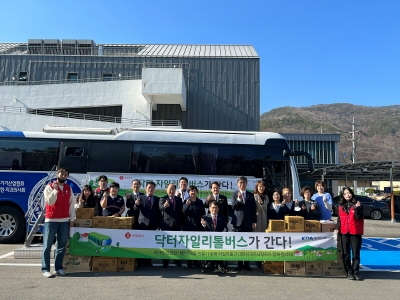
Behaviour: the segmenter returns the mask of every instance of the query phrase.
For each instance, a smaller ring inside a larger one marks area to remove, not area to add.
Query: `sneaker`
[[[362,279],[358,273],[354,273],[354,279],[359,281],[362,280]]]
[[[52,278],[55,276],[53,274],[48,271],[42,273],[44,277],[48,278]]]
[[[347,279],[351,280],[355,280],[355,279],[352,272],[348,272],[347,275]]]
[[[53,274],[55,275],[64,276],[68,274],[62,269],[59,270],[54,272]]]

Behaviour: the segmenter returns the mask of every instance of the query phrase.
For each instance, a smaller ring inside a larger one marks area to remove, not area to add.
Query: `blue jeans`
[[[42,272],[50,272],[50,254],[52,245],[55,237],[57,236],[56,242],[57,240],[55,255],[55,270],[57,271],[63,269],[63,265],[62,265],[65,252],[65,248],[68,240],[69,228],[69,221],[65,222],[45,222],[44,229],[43,242],[42,265]]]

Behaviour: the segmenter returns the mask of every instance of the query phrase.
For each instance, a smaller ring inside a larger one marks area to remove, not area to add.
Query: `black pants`
[[[235,226],[236,231],[239,232],[252,232],[252,228],[245,225],[243,221],[242,224],[239,226]],[[249,266],[249,261],[238,261],[238,267],[241,268],[244,266]]]
[[[346,272],[352,272],[357,275],[359,271],[360,261],[360,254],[362,243],[362,236],[360,235],[345,234],[341,236],[341,240],[342,256]]]

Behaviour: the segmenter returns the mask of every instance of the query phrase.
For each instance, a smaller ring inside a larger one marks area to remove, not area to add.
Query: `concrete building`
[[[258,55],[252,46],[246,45],[153,45],[97,44],[91,40],[59,40],[33,39],[25,43],[0,43],[0,130],[41,130],[46,125],[57,125],[83,127],[120,127],[125,128],[149,126],[168,126],[191,129],[257,131],[260,125],[260,63]]]

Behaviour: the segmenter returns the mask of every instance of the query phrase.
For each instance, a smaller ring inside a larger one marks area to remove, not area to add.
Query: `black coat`
[[[207,222],[206,227],[203,227],[204,232],[205,231],[220,232],[226,232],[228,231],[227,226],[227,222],[225,218],[226,217],[221,214],[218,214],[217,217],[217,223],[216,228],[214,228],[211,214],[207,214],[209,215],[203,216],[203,219]]]
[[[159,228],[160,216],[161,216],[159,208],[159,197],[152,195],[152,205],[150,206],[147,195],[143,195],[139,197],[140,205],[134,205],[134,209],[138,214],[138,229],[145,230],[156,230]]]
[[[161,230],[181,230],[182,226],[182,222],[183,216],[182,210],[183,208],[182,199],[174,195],[174,205],[172,205],[170,201],[170,207],[164,207],[165,202],[171,198],[167,195],[159,199],[159,208],[161,212],[161,217],[160,226],[159,226]]]
[[[238,200],[238,195],[239,191],[233,192],[232,201],[232,208],[234,211],[235,219],[234,217],[231,224],[237,227],[242,226],[242,222],[250,231],[252,228],[252,224],[257,223],[257,219],[255,199],[253,193],[246,191],[246,198],[245,203]]]
[[[285,215],[289,214],[288,213],[288,209],[285,205],[281,205],[277,213],[273,206],[273,203],[269,203],[267,211],[268,220],[284,220]]]
[[[201,219],[205,214],[205,210],[203,202],[200,199],[196,198],[196,201],[192,202],[189,206],[184,202],[182,211],[184,216],[183,229],[183,231],[204,231],[204,229],[202,225],[201,224]]]
[[[126,208],[128,209],[127,214],[127,216],[135,216],[137,219],[138,215],[137,212],[134,211],[134,207],[137,197],[134,193],[130,193],[132,194],[127,195],[126,204]],[[139,192],[139,196],[144,195],[142,192]]]
[[[223,195],[219,194],[217,203],[219,207],[219,214],[222,214],[225,218],[227,223],[229,220],[229,214],[227,197]],[[209,208],[209,202],[205,201],[204,206],[205,208]]]
[[[316,201],[312,200],[308,201],[303,200],[299,202],[299,206],[302,210],[300,212],[300,216],[303,216],[305,220],[320,220],[320,213],[319,209],[318,204]],[[311,210],[311,207],[313,203],[316,209],[315,210]],[[304,210],[303,208],[304,205],[307,208],[305,209]]]

